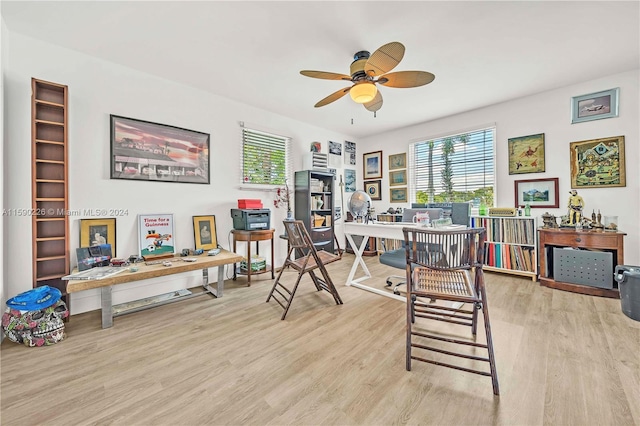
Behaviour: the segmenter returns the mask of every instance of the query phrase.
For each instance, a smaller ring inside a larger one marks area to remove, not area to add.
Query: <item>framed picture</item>
[[[618,106],[619,88],[617,88],[603,91],[575,97],[572,98],[572,124],[588,121],[600,119],[610,118],[618,116]]]
[[[515,199],[515,207],[522,206],[528,204],[533,208],[559,208],[559,178],[548,178],[545,179],[516,180],[514,183]]]
[[[571,188],[575,189],[595,187],[626,187],[624,136],[611,137],[570,143],[571,179]]]
[[[338,142],[330,141],[329,142],[329,152],[330,154],[338,156],[342,156],[342,144]]]
[[[106,218],[102,219],[80,219],[80,236],[79,247],[88,247],[103,244],[110,244],[113,257],[116,257],[116,218]]]
[[[217,247],[217,238],[215,216],[211,215],[209,216],[193,216],[194,239],[195,243],[195,249],[210,250]]]
[[[389,185],[392,186],[398,186],[407,185],[407,171],[405,170],[397,170],[395,171],[390,171],[389,174]]]
[[[518,174],[545,172],[545,160],[544,133],[508,139],[509,165],[509,175]]]
[[[355,165],[356,163],[356,146],[355,142],[345,141],[345,146],[344,150],[345,152],[344,159],[344,163],[348,165]]]
[[[364,184],[364,191],[369,195],[372,200],[381,200],[381,180],[377,180],[373,181],[365,181]]]
[[[172,126],[123,117],[111,115],[111,179],[122,179],[150,181],[210,184],[209,153],[210,134],[204,133]]]
[[[399,154],[390,155],[389,157],[389,170],[403,169],[406,168],[406,153],[401,153]]]
[[[382,151],[372,152],[363,154],[363,168],[364,180],[371,179],[382,178]]]
[[[407,188],[391,188],[390,191],[390,199],[392,203],[406,203],[407,201]]]
[[[175,254],[173,218],[173,214],[149,214],[147,215],[138,215],[138,239],[140,255],[145,258],[164,257]]]
[[[356,190],[356,170],[350,169],[345,169],[344,172],[345,183],[345,187],[344,188],[345,192],[355,192]]]

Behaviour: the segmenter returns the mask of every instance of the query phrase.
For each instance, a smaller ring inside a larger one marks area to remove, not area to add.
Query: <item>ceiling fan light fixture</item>
[[[354,102],[362,104],[369,102],[374,99],[376,95],[378,90],[374,83],[368,82],[364,82],[353,85],[349,92],[352,99]]]

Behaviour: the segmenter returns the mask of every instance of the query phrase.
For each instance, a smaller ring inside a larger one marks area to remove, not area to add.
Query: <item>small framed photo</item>
[[[509,166],[509,175],[518,174],[537,173],[545,171],[545,142],[544,133],[512,138],[508,138]]]
[[[373,181],[365,181],[364,184],[364,191],[369,195],[372,200],[381,200],[381,180],[377,180]]]
[[[389,174],[389,185],[392,186],[398,186],[407,185],[407,171],[405,170],[397,170],[395,171],[390,171]]]
[[[173,216],[172,214],[142,214],[138,216],[138,239],[140,256],[144,257],[145,259],[157,257],[165,257],[175,254],[175,242]]]
[[[533,208],[559,208],[559,178],[548,178],[545,179],[516,180],[514,183],[515,199],[515,207],[522,206],[528,204]]]
[[[103,244],[111,244],[112,256],[116,257],[116,218],[106,218],[102,219],[80,219],[80,236],[79,247],[88,247]]]
[[[406,203],[408,198],[407,195],[407,189],[406,187],[404,188],[391,188],[390,191],[390,201],[393,203]]]
[[[394,154],[389,156],[389,170],[403,169],[406,168],[406,153],[400,153],[398,154]]]
[[[363,154],[363,171],[364,173],[363,180],[372,179],[382,179],[382,151],[372,152]]]
[[[625,137],[620,135],[615,137],[603,138],[570,143],[571,179],[571,188],[575,189],[586,188],[619,187],[626,187],[625,150]]]
[[[209,216],[193,216],[193,225],[194,233],[195,249],[210,250],[217,247],[217,238],[215,216],[211,215]]]
[[[610,118],[618,116],[618,106],[619,88],[616,88],[603,91],[575,97],[572,98],[572,124],[588,121],[600,119]]]

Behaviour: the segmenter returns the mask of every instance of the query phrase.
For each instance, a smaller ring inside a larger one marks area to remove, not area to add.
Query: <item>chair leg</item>
[[[280,270],[275,281],[273,285],[266,301],[267,303],[271,299],[274,292],[277,286],[282,275],[284,270],[289,266],[289,262],[287,260]]]
[[[493,389],[493,393],[496,395],[499,395],[499,386],[493,346],[490,322],[489,317],[488,306],[486,300],[486,295],[485,291],[484,286],[481,286],[480,289],[482,300],[482,308],[485,332],[486,336],[487,347],[489,358],[490,369]]]
[[[407,297],[406,318],[406,370],[411,372],[411,364],[412,332],[412,325],[415,321],[414,304],[415,300],[415,296],[407,293]]]
[[[284,320],[292,303],[299,284],[301,280],[303,273],[300,273],[298,276],[294,286],[287,304],[286,305],[284,312],[280,320]]]

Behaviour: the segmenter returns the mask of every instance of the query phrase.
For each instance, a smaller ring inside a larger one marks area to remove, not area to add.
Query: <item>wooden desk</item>
[[[112,302],[112,287],[115,285],[164,276],[202,269],[203,279],[203,292],[172,299],[171,302],[205,294],[211,294],[218,298],[223,297],[224,277],[224,265],[232,264],[241,260],[242,256],[222,249],[219,254],[215,256],[200,255],[196,256],[198,260],[194,262],[172,261],[172,266],[165,266],[161,264],[147,265],[143,263],[135,264],[140,270],[133,272],[127,270],[107,278],[96,280],[71,280],[67,282],[66,289],[67,293],[72,293],[97,288],[101,289],[102,328],[107,328],[113,326],[113,317],[125,313],[114,314]],[[210,287],[207,269],[212,267],[218,267],[218,279],[216,288]]]
[[[247,242],[247,254],[246,256],[248,268],[244,271],[234,265],[234,271],[233,280],[236,280],[238,274],[247,275],[248,286],[251,286],[251,276],[271,272],[272,279],[275,279],[274,268],[274,229],[264,230],[234,230],[231,231],[233,242],[233,251],[236,252],[236,241],[242,241]],[[252,271],[251,264],[251,242],[256,242],[256,255],[259,255],[259,242],[271,240],[271,264],[267,263],[266,268],[258,271]]]
[[[623,240],[626,233],[618,232],[609,232],[590,230],[577,231],[573,229],[553,228],[540,228],[539,233],[539,252],[540,274],[539,280],[541,285],[553,288],[585,294],[615,298],[619,298],[619,292],[618,288],[607,289],[557,281],[553,280],[553,271],[547,271],[547,256],[553,256],[553,247],[567,247],[602,250],[613,253],[613,267],[619,264],[624,264],[624,247]],[[612,271],[611,279],[614,280]]]

